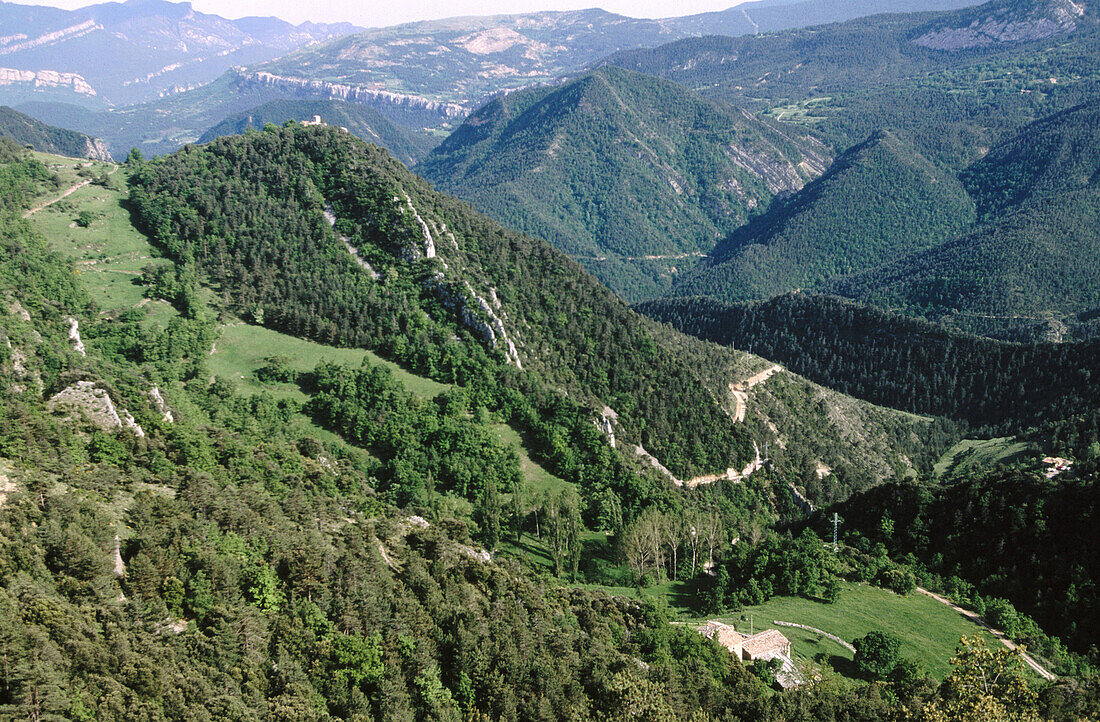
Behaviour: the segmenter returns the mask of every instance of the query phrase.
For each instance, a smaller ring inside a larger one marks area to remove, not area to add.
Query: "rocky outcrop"
[[[785,159],[779,159],[767,152],[743,148],[735,145],[730,145],[725,149],[728,156],[732,162],[761,179],[772,194],[790,193],[801,189],[806,182],[798,172],[794,165]]]
[[[265,70],[248,73],[240,73],[238,83],[243,86],[270,87],[291,90],[312,98],[338,99],[356,103],[369,103],[430,112],[445,118],[459,118],[467,115],[467,109],[462,105],[431,100],[418,96],[362,86],[296,77],[276,75]]]
[[[170,424],[174,423],[174,416],[170,408],[163,398],[158,386],[153,386],[148,393],[149,398],[155,409],[161,416],[163,421]]]
[[[464,292],[455,288],[453,284],[449,283],[442,271],[438,271],[423,283],[448,308],[456,312],[462,320],[463,325],[483,341],[495,349],[503,352],[508,362],[522,370],[522,365],[517,346],[508,333],[503,320],[496,310],[503,311],[499,304],[495,311],[491,303],[476,292],[468,281],[464,281]]]
[[[86,357],[86,350],[81,338],[79,330],[79,323],[74,317],[66,317],[65,320],[69,325],[68,339],[73,343],[73,349],[83,357]]]
[[[86,380],[77,382],[59,392],[49,399],[46,406],[51,412],[68,413],[67,420],[74,421],[84,419],[100,430],[109,432],[129,428],[137,437],[145,437],[144,431],[136,422],[133,416],[124,409],[118,409],[106,390],[97,387],[95,382]]]
[[[469,303],[464,304],[462,315],[465,324],[480,335],[495,348],[503,351],[508,361],[521,370],[522,366],[516,345],[509,337],[501,318],[486,299],[476,293],[467,280],[464,285],[472,298],[474,306],[482,312],[478,315]]]
[[[94,160],[109,162],[114,161],[106,144],[98,138],[86,136],[86,148],[82,157]]]
[[[412,213],[413,217],[420,227],[422,231],[425,244],[423,249],[415,248],[409,248],[412,257],[407,260],[417,260],[422,256],[426,258],[433,258],[437,256],[434,239],[427,223],[420,215],[414,206],[410,197],[407,193],[402,192],[403,197],[405,202],[405,206],[399,206],[399,211],[403,213],[407,210]],[[394,199],[395,203],[400,203],[400,198],[396,197]]]
[[[616,437],[612,421],[614,412],[608,413],[611,410],[606,406],[604,412],[596,423],[597,427],[607,437],[609,445],[615,449],[617,445]]]
[[[338,237],[343,243],[353,258],[360,267],[367,271],[371,278],[377,280],[381,278],[380,274],[376,272],[366,260],[361,257],[357,248],[353,245],[348,237],[336,233]],[[336,218],[334,210],[331,206],[326,206],[323,212],[323,215],[326,221],[335,231]]]
[[[97,30],[101,30],[104,28],[93,20],[88,20],[70,27],[44,34],[32,39],[25,39],[20,42],[12,42],[0,46],[0,56],[6,55],[56,43],[63,40],[69,40],[81,37]],[[23,38],[28,37],[23,34]]]
[[[78,94],[90,96],[96,96],[97,94],[94,88],[79,74],[46,70],[32,71],[0,67],[0,86],[21,84],[33,86],[35,88],[52,87],[67,88]]]
[[[1025,14],[1011,8],[1000,8],[981,18],[973,20],[964,26],[934,28],[922,34],[913,41],[917,45],[937,50],[956,51],[989,46],[996,44],[1032,41],[1075,31],[1077,26],[1076,20],[1086,12],[1084,3],[1071,0],[1054,0],[1031,10]]]

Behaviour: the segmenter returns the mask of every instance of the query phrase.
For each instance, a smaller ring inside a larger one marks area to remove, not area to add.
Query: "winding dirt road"
[[[83,187],[92,183],[92,179],[88,179],[70,187],[58,196],[39,205],[29,209],[24,212],[22,217],[26,218],[63,199]],[[113,175],[120,167],[116,165],[108,172],[108,176]]]
[[[960,607],[948,599],[920,587],[916,587],[917,591],[951,608],[976,624],[986,629],[1009,649],[1015,651],[1019,651],[1026,664],[1047,681],[1056,681],[1057,677],[1039,664],[1029,655],[1023,651],[1002,632],[992,627],[977,613]]]

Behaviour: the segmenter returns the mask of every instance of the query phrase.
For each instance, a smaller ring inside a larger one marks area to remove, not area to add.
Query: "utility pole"
[[[834,511],[833,528],[833,547],[834,555],[837,554],[839,549],[838,544],[838,529],[840,521],[838,514]]]

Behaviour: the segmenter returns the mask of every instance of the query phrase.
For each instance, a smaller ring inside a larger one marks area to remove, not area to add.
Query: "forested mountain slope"
[[[872,268],[948,240],[968,227],[975,219],[974,204],[959,180],[930,163],[904,138],[884,130],[841,154],[826,174],[791,197],[774,201],[768,210],[723,239],[700,265],[676,279],[673,296],[707,295],[725,301],[765,299],[791,290],[817,287],[829,279]]]
[[[1097,494],[1096,458],[1079,460],[1077,472],[1047,479],[1034,472],[1007,470],[959,479],[940,487],[911,484],[890,484],[859,495],[837,509],[847,524],[874,543],[883,542],[893,555],[913,554],[941,576],[971,581],[982,594],[1009,598],[1018,609],[1035,618],[1045,629],[1063,636],[1076,648],[1084,651],[1100,642],[1100,598],[1094,581],[1100,571],[1100,549],[1095,529]],[[1015,623],[1007,616],[1005,627]]]
[[[708,101],[673,83],[608,66],[558,87],[528,90],[497,98],[473,115],[417,168],[439,188],[465,199],[507,225],[547,240],[573,257],[627,300],[658,296],[673,278],[670,267],[687,267],[720,238],[747,220],[750,212],[767,204],[774,195],[793,192],[826,169],[830,152],[809,133],[793,133],[736,108]]]
[[[249,262],[278,247],[236,245],[241,228],[206,204],[205,185],[182,186],[179,202],[153,221],[167,242],[189,237],[198,225],[220,234],[207,246],[168,245],[182,263],[152,256],[121,307],[93,303],[88,288],[106,276],[62,260],[48,245],[65,242],[74,258],[84,257],[90,239],[114,243],[113,232],[43,238],[34,227],[55,228],[69,211],[55,203],[32,223],[19,217],[36,199],[64,189],[60,159],[49,159],[57,173],[0,140],[0,473],[0,715],[14,719],[313,720],[651,719],[851,722],[909,716],[932,722],[944,705],[984,705],[1070,722],[1095,714],[1095,680],[1030,689],[1020,669],[1001,669],[1012,688],[959,701],[957,680],[985,668],[966,660],[943,688],[911,665],[899,681],[813,685],[777,695],[763,689],[763,675],[669,616],[665,606],[567,586],[493,549],[503,533],[533,547],[532,515],[543,520],[541,539],[555,545],[566,578],[581,538],[580,501],[566,489],[547,499],[494,488],[517,464],[486,434],[498,417],[475,384],[419,398],[376,358],[353,368],[325,364],[299,375],[275,357],[253,379],[215,374],[213,341],[222,355],[243,285],[231,281],[209,290],[196,283],[205,255],[231,243]],[[220,140],[150,168],[133,162],[110,177],[139,174],[147,203],[160,168],[195,181],[220,171],[219,157],[240,163],[242,175],[222,189],[239,198],[256,189],[242,182],[266,171],[272,188],[301,190],[320,178],[302,160],[309,143],[337,139],[374,163],[382,155],[332,131],[291,129]],[[650,514],[745,516],[758,532],[771,519],[767,486],[752,480],[651,499]],[[812,535],[759,547],[773,554],[766,567],[802,573],[807,561],[789,555],[802,548],[823,573],[821,541]],[[419,239],[417,218],[378,214],[374,238]],[[284,225],[293,214],[259,203],[248,220],[260,233],[311,229]],[[115,190],[70,201],[98,205],[111,224],[127,216]],[[424,345],[416,314],[390,316],[393,338]],[[257,163],[265,138],[287,152],[293,138],[307,145],[262,172]],[[339,430],[379,455],[314,426],[325,409],[344,419]],[[428,223],[427,190],[397,175]],[[396,491],[425,481],[428,493],[398,505]],[[290,237],[303,263],[312,252],[310,232]],[[259,263],[259,285],[278,282],[271,264]],[[396,260],[378,285],[401,284]],[[563,434],[562,416],[543,415],[539,422]],[[339,179],[350,186],[364,178],[361,165]],[[721,549],[732,549],[733,526],[719,535]],[[347,211],[359,193],[348,193],[333,204]],[[472,373],[478,344],[464,337]],[[495,238],[485,235],[478,249],[492,256]],[[672,334],[688,348],[702,343]]]
[[[29,146],[38,151],[61,154],[76,157],[104,160],[111,160],[110,153],[101,140],[79,133],[50,126],[11,108],[0,106],[0,137],[7,138],[20,145]]]
[[[1100,163],[1096,140],[1100,135],[1100,103],[1093,101],[1027,126],[965,171],[961,177],[977,202],[981,221],[960,238],[880,268],[827,284],[826,289],[856,299],[925,316],[967,330],[1011,336],[1029,329],[1058,341],[1073,335],[1068,326],[1087,325],[1091,313],[1100,307]]]
[[[905,130],[925,156],[948,167],[961,168],[1025,123],[1075,105],[1095,95],[1100,84],[1100,38],[1095,5],[1057,0],[995,0],[981,5],[950,12],[880,15],[832,25],[739,38],[705,37],[680,40],[655,49],[626,51],[608,59],[611,64],[681,82],[701,93],[749,107],[769,109],[776,117],[813,127],[838,148],[861,142],[879,128]],[[959,38],[947,50],[945,37]]]
[[[1100,342],[1014,344],[963,334],[933,324],[832,297],[789,294],[765,302],[731,305],[703,298],[660,300],[640,305],[639,310],[686,333],[775,359],[818,383],[885,406],[956,419],[976,430],[1008,435],[1100,407],[1100,394],[1092,380],[1100,370]]]
[[[205,307],[185,307],[165,325],[151,319],[148,306],[100,313],[76,274],[18,214],[40,193],[55,191],[46,168],[0,140],[0,385],[0,644],[0,716],[13,719],[377,719],[541,718],[601,716],[638,702],[683,719],[700,709],[750,710],[778,720],[786,716],[765,699],[761,685],[725,653],[690,630],[674,627],[654,607],[536,581],[512,563],[495,563],[453,518],[431,523],[380,499],[370,456],[334,438],[322,441],[298,422],[293,402],[240,392],[228,378],[210,382],[207,359],[216,324]],[[423,423],[470,424],[432,404],[419,408]],[[87,388],[75,409],[59,407],[56,392]],[[70,318],[77,319],[84,335],[79,348],[70,337]],[[482,466],[470,481],[481,484],[489,471]],[[379,407],[393,412],[400,407],[388,398]]]
[[[399,161],[411,166],[424,157],[439,141],[432,135],[393,123],[373,108],[337,100],[316,100],[310,101],[274,100],[228,117],[207,130],[199,139],[200,143],[208,142],[220,136],[241,134],[247,129],[259,129],[269,122],[279,125],[288,120],[310,120],[317,114],[329,125],[347,128],[350,132],[367,141],[385,148]]]
[[[769,402],[757,404],[745,423],[737,422],[729,385],[763,362],[705,344],[663,342],[665,331],[650,325],[572,262],[545,243],[514,234],[449,197],[435,192],[381,151],[336,130],[290,127],[215,142],[148,165],[135,179],[133,198],[141,219],[177,262],[208,280],[231,307],[267,326],[331,343],[369,346],[421,373],[467,385],[480,402],[504,409],[541,437],[548,462],[570,480],[591,464],[606,466],[592,420],[607,417],[631,460],[633,444],[645,447],[679,478],[742,467],[754,457],[753,443],[772,441],[776,432],[803,418],[793,431],[815,437],[807,446],[866,471],[862,485],[889,474],[903,454],[915,464],[947,439],[926,420],[857,404],[788,376],[776,385]],[[566,449],[567,439],[543,427],[540,417],[559,417],[583,452]],[[602,480],[580,474],[586,484],[613,485],[618,495],[638,496],[624,475]],[[345,242],[334,236],[322,214],[329,205]]]

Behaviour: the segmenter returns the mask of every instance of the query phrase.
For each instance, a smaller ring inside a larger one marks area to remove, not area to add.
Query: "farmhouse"
[[[805,683],[805,679],[794,664],[791,658],[792,650],[790,641],[777,629],[768,629],[750,636],[737,631],[734,626],[714,620],[710,620],[697,628],[697,632],[710,639],[714,639],[742,661],[748,662],[777,660],[780,666],[776,673],[776,681],[784,689],[792,689]]]

